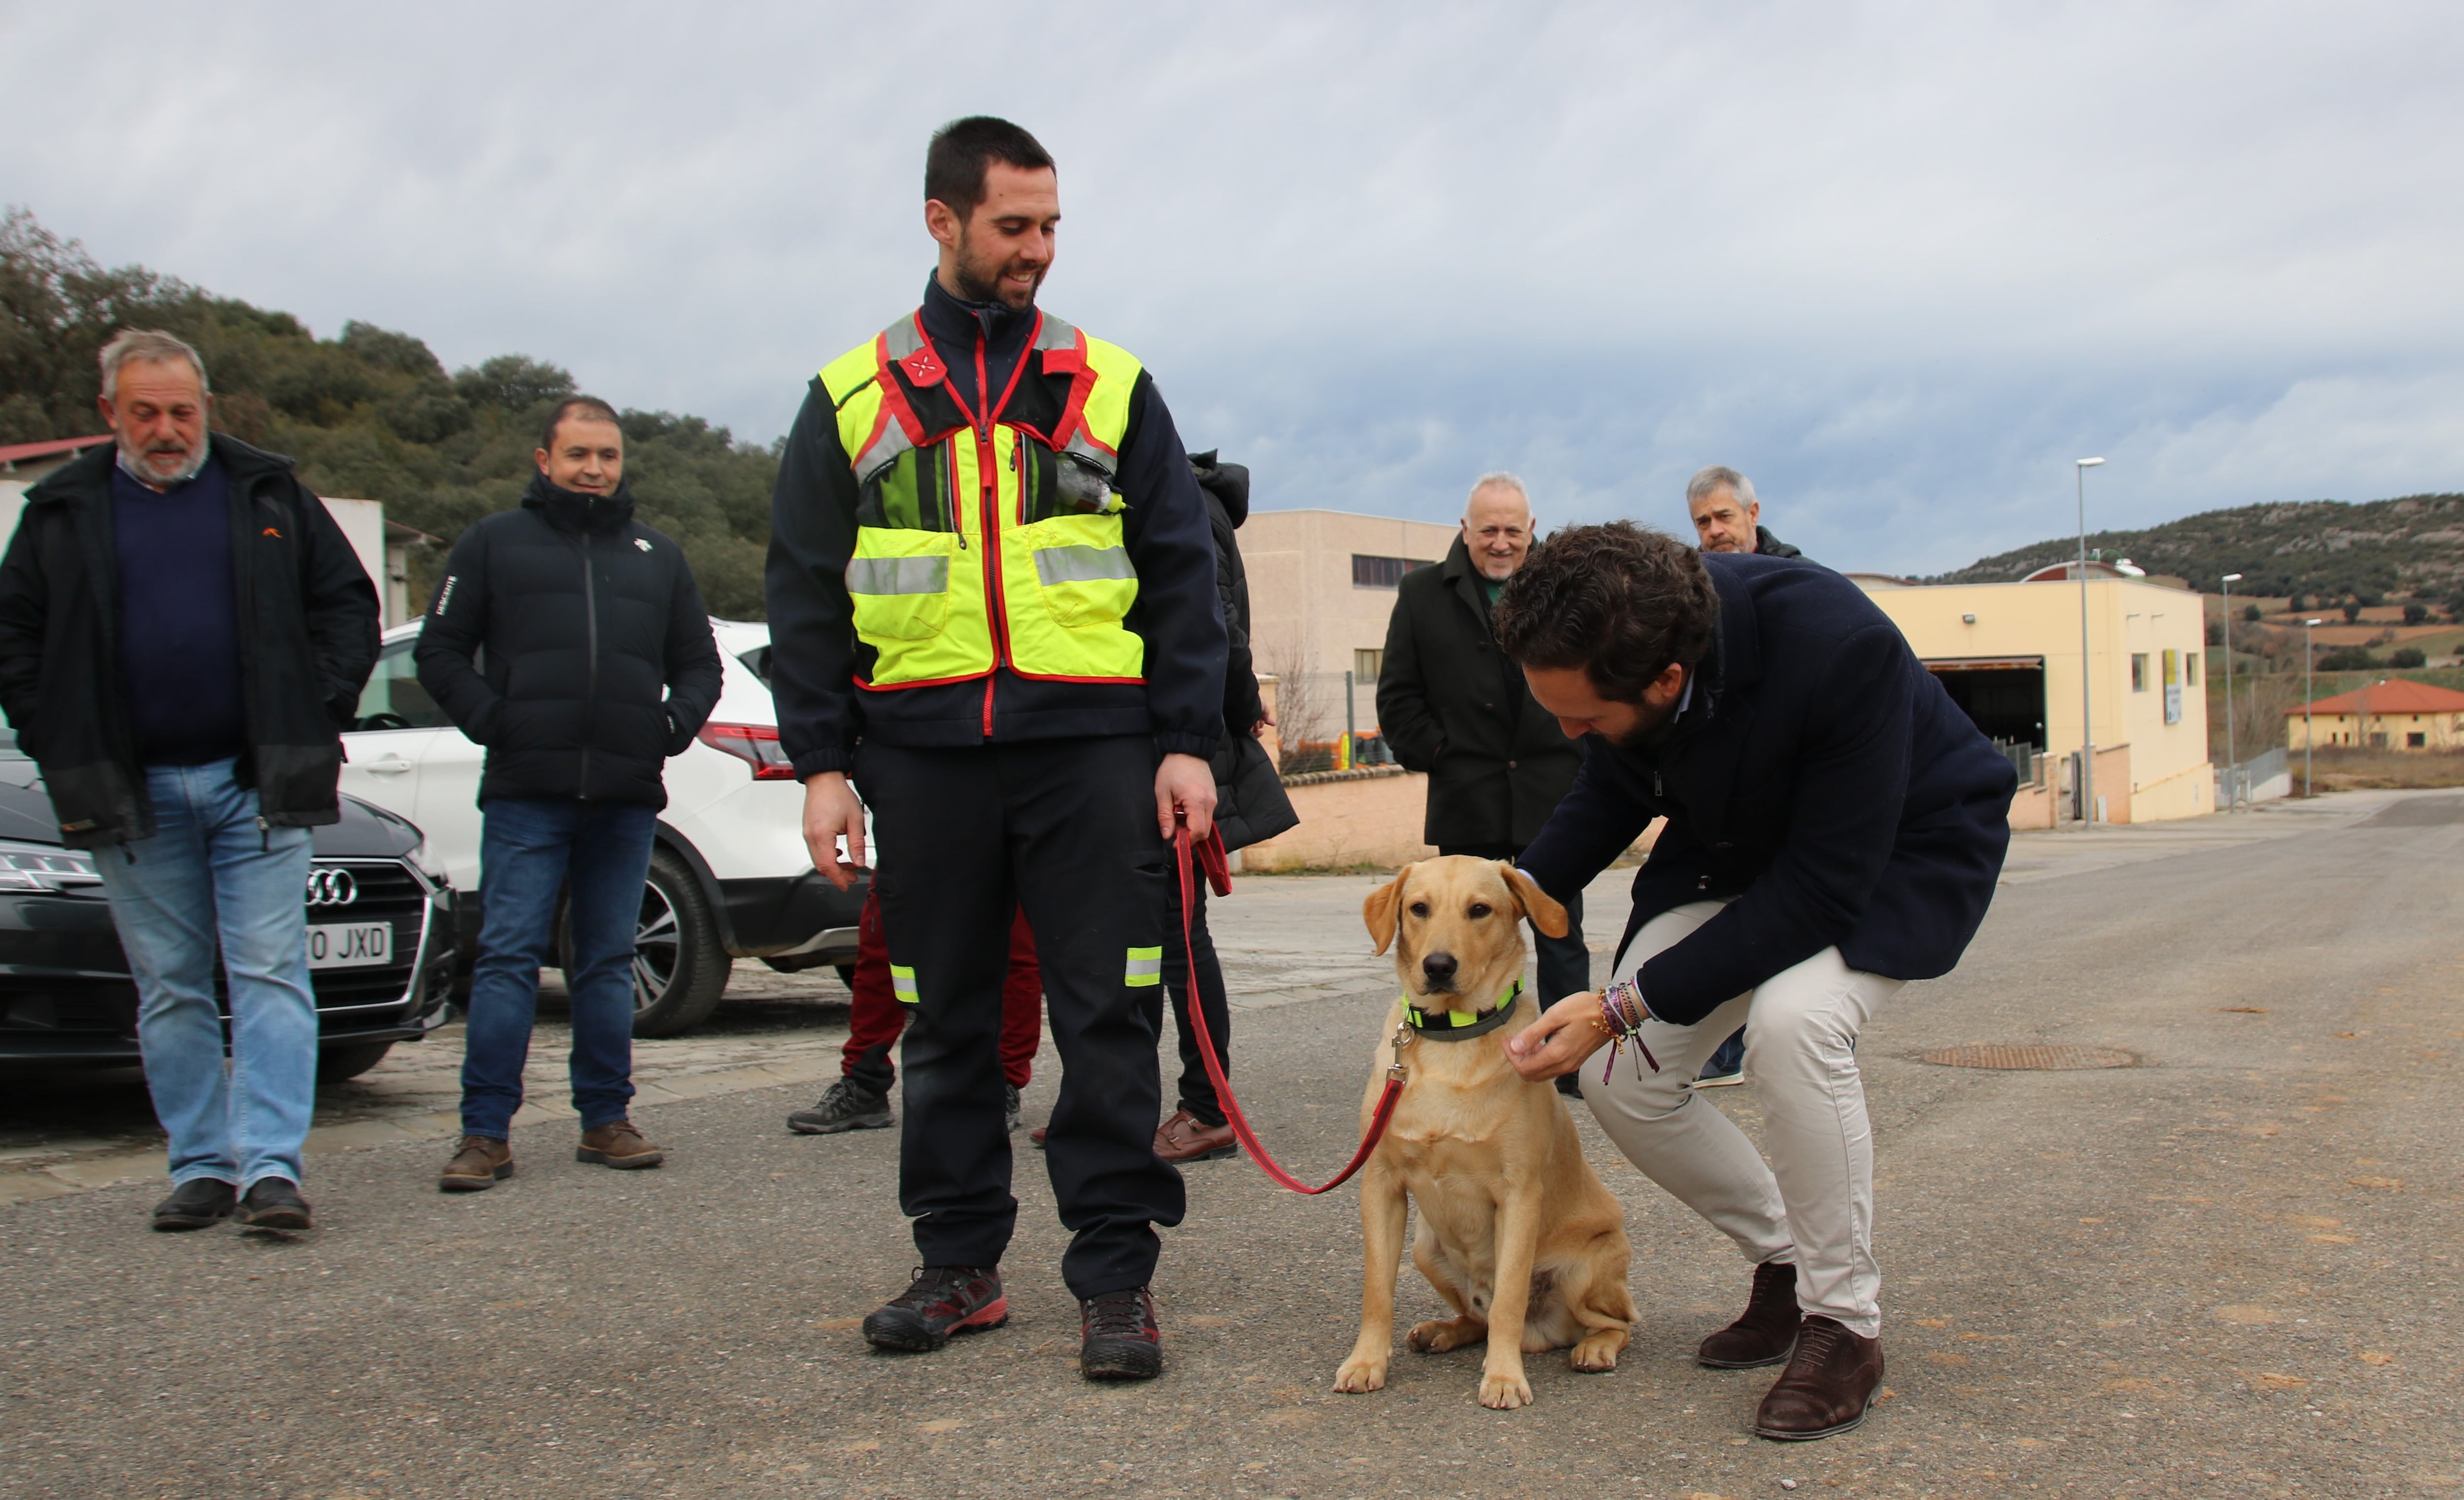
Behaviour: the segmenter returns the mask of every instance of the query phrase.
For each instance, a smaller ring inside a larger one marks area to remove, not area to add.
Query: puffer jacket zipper
[[[599,672],[599,629],[597,616],[595,582],[591,552],[591,539],[586,518],[580,541],[585,608],[586,673],[578,795],[583,801],[589,800],[589,779],[592,740],[594,737]]]

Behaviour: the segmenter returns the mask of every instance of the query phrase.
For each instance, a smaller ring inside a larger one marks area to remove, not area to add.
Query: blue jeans
[[[167,1133],[173,1184],[209,1177],[245,1188],[267,1177],[302,1181],[301,1153],[313,1112],[319,1027],[306,955],[304,895],[312,859],[311,835],[304,827],[261,827],[256,792],[234,782],[234,761],[226,760],[194,765],[147,767],[145,788],[156,827],[152,837],[95,851],[96,862],[140,995],[139,1033],[145,1074],[158,1117]],[[218,943],[232,1017],[228,1063],[214,983]]]
[[[483,923],[468,1006],[462,1112],[464,1134],[504,1140],[523,1096],[523,1076],[535,1018],[539,974],[549,954],[560,890],[567,893],[572,963],[568,969],[573,1042],[569,1067],[573,1103],[586,1131],[626,1117],[629,1097],[635,933],[642,908],[657,813],[646,806],[564,800],[495,798],[484,804],[481,897]]]

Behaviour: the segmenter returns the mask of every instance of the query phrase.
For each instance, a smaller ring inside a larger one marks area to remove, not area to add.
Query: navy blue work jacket
[[[1683,1026],[1835,944],[1850,967],[1905,981],[1936,977],[1953,968],[1988,910],[2008,845],[2015,772],[1914,656],[1900,630],[1854,584],[1822,566],[1796,559],[1705,554],[1721,607],[1713,652],[1701,666],[1687,708],[1649,747],[1621,748],[1591,736],[1576,783],[1520,861],[1545,890],[1563,900],[1582,888],[1661,814],[1669,820],[1637,878],[1619,957],[1647,920],[1691,900],[1732,898],[1722,914],[1642,966],[1643,997],[1659,1017]]]

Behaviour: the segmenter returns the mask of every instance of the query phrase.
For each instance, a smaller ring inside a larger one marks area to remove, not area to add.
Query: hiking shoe
[[[813,1108],[794,1112],[786,1118],[789,1129],[796,1134],[819,1135],[887,1128],[894,1124],[894,1116],[886,1092],[875,1092],[852,1078],[843,1077],[832,1085]]]
[[[953,1335],[998,1328],[1007,1321],[1007,1305],[997,1268],[918,1267],[909,1290],[863,1319],[862,1335],[875,1349],[893,1352],[931,1352],[944,1347]]]
[[[213,1178],[198,1178],[180,1184],[153,1208],[151,1227],[158,1232],[185,1232],[206,1227],[232,1216],[239,1193],[231,1183]]]
[[[238,1204],[236,1216],[240,1224],[252,1229],[285,1231],[304,1231],[312,1227],[311,1207],[300,1194],[297,1184],[279,1177],[268,1177],[252,1184]]]
[[[1022,1122],[1021,1095],[1018,1088],[1004,1083],[1004,1103],[1005,1126],[1008,1133],[1016,1134]]]
[[[1705,1071],[1694,1080],[1690,1087],[1696,1090],[1700,1090],[1738,1085],[1744,1082],[1742,1064],[1725,1072]]]
[[[466,1136],[461,1138],[456,1153],[442,1170],[438,1181],[439,1190],[445,1192],[471,1192],[484,1190],[514,1174],[514,1163],[508,1141],[481,1136]]]
[[[1159,1331],[1149,1288],[1142,1287],[1082,1299],[1082,1376],[1091,1380],[1152,1379],[1163,1371]]]
[[[1186,1108],[1177,1111],[1157,1128],[1152,1143],[1156,1156],[1174,1164],[1228,1158],[1238,1154],[1237,1138],[1228,1122],[1208,1126]]]
[[[621,1119],[584,1132],[575,1154],[576,1161],[627,1170],[658,1167],[664,1159],[662,1151],[648,1141],[630,1120]]]

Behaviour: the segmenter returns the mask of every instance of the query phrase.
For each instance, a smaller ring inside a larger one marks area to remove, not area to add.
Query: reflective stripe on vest
[[[1140,364],[1133,355],[1043,314],[1019,380],[1067,390],[1049,436],[997,417],[988,440],[965,425],[928,426],[927,415],[951,410],[951,398],[936,390],[947,372],[912,316],[821,370],[861,496],[856,544],[846,574],[856,633],[876,654],[863,687],[880,690],[981,677],[1004,662],[1022,676],[1068,680],[1142,681],[1144,642],[1123,623],[1138,593],[1137,576],[1123,543],[1122,499],[1112,485]]]

